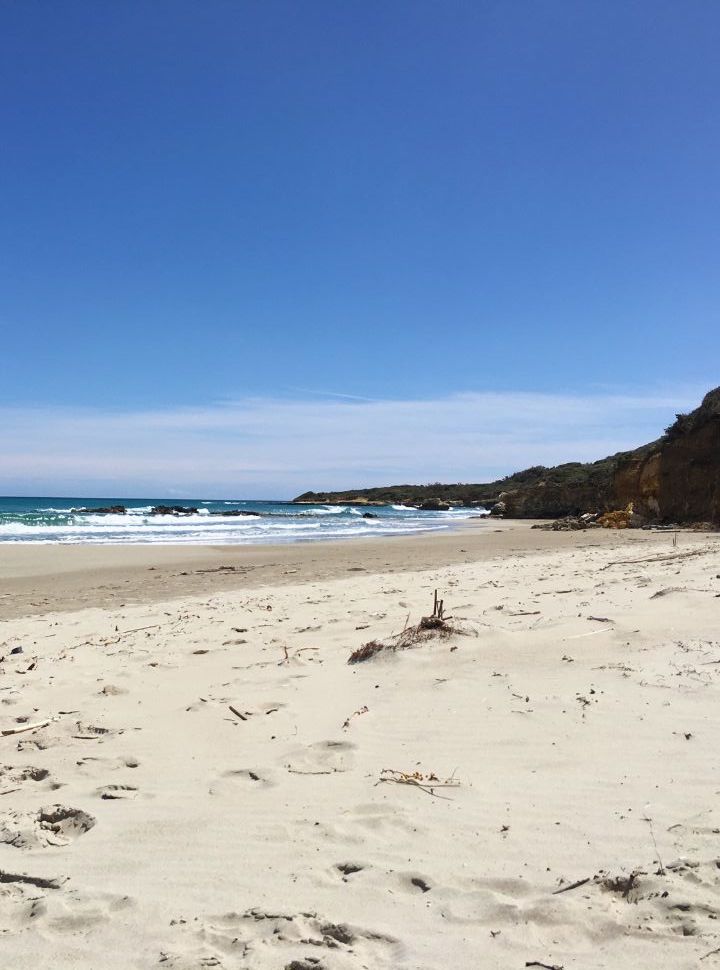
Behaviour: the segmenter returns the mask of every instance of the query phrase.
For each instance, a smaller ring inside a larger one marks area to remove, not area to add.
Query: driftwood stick
[[[525,968],[532,967],[544,968],[544,970],[564,970],[563,966],[555,964],[552,965],[537,961],[526,961]]]
[[[247,721],[247,716],[243,715],[241,712],[231,705],[228,705],[230,711],[235,715],[242,721]]]
[[[590,877],[588,877],[577,881],[566,886],[561,887],[554,891],[553,890],[553,894],[560,894],[580,887],[584,885],[590,881]]]
[[[612,566],[630,564],[648,563],[678,560],[711,553],[714,550],[708,549],[702,549],[682,553],[630,560],[622,560],[610,562],[606,566],[600,567],[604,570]]]
[[[4,729],[1,732],[4,737],[42,728],[47,726],[52,722],[48,719],[43,721],[22,725],[14,728]]]

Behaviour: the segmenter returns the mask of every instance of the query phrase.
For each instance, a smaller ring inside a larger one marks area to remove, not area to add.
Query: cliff
[[[501,501],[507,517],[528,518],[556,518],[588,511],[599,512],[626,507],[631,502],[641,519],[661,523],[707,522],[720,526],[720,387],[707,394],[698,408],[689,414],[681,414],[658,440],[631,451],[617,454],[593,463],[569,463],[551,468],[535,466],[493,483],[444,485],[440,483],[422,486],[404,485],[339,492],[305,492],[295,502],[420,505],[425,502],[436,501],[459,505],[489,507]]]
[[[686,415],[679,415],[660,440],[644,455],[630,454],[619,462],[614,477],[614,492],[618,506],[633,500],[636,511],[653,521],[668,522],[707,522],[720,526],[720,387],[707,394],[699,408]]]

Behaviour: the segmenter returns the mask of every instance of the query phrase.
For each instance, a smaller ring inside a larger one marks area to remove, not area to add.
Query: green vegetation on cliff
[[[553,467],[533,466],[494,482],[473,484],[465,483],[450,484],[436,483],[421,485],[397,485],[333,492],[306,492],[296,498],[295,502],[315,502],[333,504],[365,504],[372,503],[417,505],[427,500],[436,498],[451,504],[476,505],[496,502],[501,493],[530,488],[542,484],[570,488],[589,487],[599,491],[610,486],[617,461],[622,456],[618,455],[592,463],[572,462]]]

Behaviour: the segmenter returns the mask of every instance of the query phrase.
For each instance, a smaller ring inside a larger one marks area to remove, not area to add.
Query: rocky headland
[[[306,492],[294,501],[369,505],[393,503],[429,509],[457,506],[482,506],[510,518],[557,518],[632,508],[634,524],[682,524],[705,523],[720,527],[720,391],[719,387],[707,393],[700,406],[688,414],[678,414],[674,423],[656,440],[631,451],[616,454],[592,463],[573,462],[553,467],[535,466],[492,483],[464,484],[401,485],[341,492]]]

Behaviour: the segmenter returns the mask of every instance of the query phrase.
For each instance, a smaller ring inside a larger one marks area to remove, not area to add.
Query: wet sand
[[[620,533],[603,530],[559,533],[531,529],[531,522],[477,520],[451,532],[343,541],[254,546],[0,544],[0,618],[81,609],[88,606],[114,608],[122,604],[149,602],[201,593],[334,579],[353,572],[402,572],[432,569],[435,565],[480,562],[520,553],[647,542],[653,534],[639,531]]]

